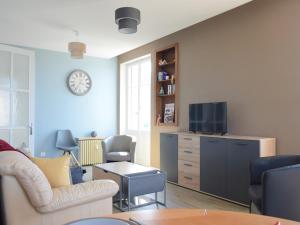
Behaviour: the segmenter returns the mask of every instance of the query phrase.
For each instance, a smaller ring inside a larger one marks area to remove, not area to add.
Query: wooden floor
[[[249,211],[247,207],[245,207],[232,203],[213,197],[194,191],[172,184],[168,183],[167,188],[167,208],[197,208],[204,209],[225,210],[230,211],[247,212]],[[84,177],[84,180],[90,180],[92,177],[92,172],[91,167],[86,167],[87,171]],[[150,209],[156,208],[155,204],[150,206],[142,207],[135,210]],[[162,202],[162,194],[158,194],[158,198]],[[118,210],[114,210],[114,212],[119,212]],[[163,208],[163,205],[158,207]]]

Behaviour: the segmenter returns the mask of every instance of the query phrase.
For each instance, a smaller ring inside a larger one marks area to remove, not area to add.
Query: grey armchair
[[[103,163],[109,162],[126,161],[130,162],[134,162],[135,153],[135,149],[136,143],[131,140],[133,139],[129,136],[123,135],[116,135],[118,136],[113,136],[109,137],[102,141],[103,159]]]
[[[249,194],[251,201],[251,205],[254,204],[261,214],[271,216],[279,217],[292,220],[300,221],[300,155],[280,155],[282,156],[265,157],[254,160],[250,164],[250,178],[251,178],[249,190]]]

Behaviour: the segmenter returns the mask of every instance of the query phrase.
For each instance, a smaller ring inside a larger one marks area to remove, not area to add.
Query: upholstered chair
[[[108,180],[97,180],[79,184],[64,186],[56,188],[52,188],[43,172],[28,158],[19,152],[11,151],[0,152],[0,166],[1,196],[0,194],[1,218],[5,221],[1,221],[1,224],[8,225],[21,225],[25,224],[36,225],[60,225],[85,218],[99,217],[103,215],[112,213],[112,198],[118,191],[118,186],[114,181]]]
[[[113,136],[109,137],[102,141],[103,159],[103,163],[109,162],[126,161],[130,162],[134,162],[135,154],[135,149],[136,143],[132,141],[132,137],[124,135],[116,135],[118,136]]]
[[[250,211],[254,206],[261,214],[265,215],[300,221],[300,155],[280,155],[282,156],[263,157],[255,160],[250,163],[250,179],[249,195],[251,200]]]

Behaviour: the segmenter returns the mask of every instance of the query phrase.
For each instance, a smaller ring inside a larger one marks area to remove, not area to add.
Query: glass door
[[[134,136],[136,139],[136,149],[135,162],[143,165],[150,166],[150,145],[151,103],[151,61],[150,56],[142,59],[126,64],[125,95],[126,93],[125,102],[126,113],[125,120],[125,133]]]
[[[33,52],[0,44],[0,139],[4,139],[16,148],[26,147],[30,149],[33,154],[34,145],[33,132],[32,128],[33,124],[33,114],[34,106],[33,102],[34,58]]]

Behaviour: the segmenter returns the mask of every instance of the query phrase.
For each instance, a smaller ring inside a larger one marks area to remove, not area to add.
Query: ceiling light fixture
[[[78,41],[74,41],[76,42],[70,42],[68,45],[68,49],[70,53],[71,57],[71,58],[78,59],[82,59],[84,55],[86,52],[86,44]],[[75,30],[74,31],[75,35],[77,40],[78,40],[79,32]]]
[[[137,25],[140,24],[140,10],[137,9],[132,7],[123,7],[115,10],[115,21],[118,26],[119,31],[122,33],[127,34],[136,33],[137,31]]]

